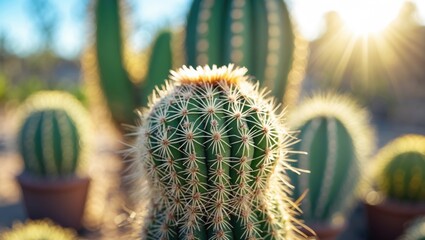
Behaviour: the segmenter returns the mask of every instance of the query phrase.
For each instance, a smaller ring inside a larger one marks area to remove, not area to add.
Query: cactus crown
[[[1,234],[0,235],[0,239],[5,240],[58,240],[77,240],[77,235],[74,231],[70,229],[66,229],[54,224],[50,221],[44,220],[36,220],[32,221],[28,221],[24,224],[20,223],[14,223],[13,228]]]
[[[354,197],[354,191],[360,179],[362,162],[366,159],[373,150],[374,142],[373,132],[368,122],[368,113],[347,96],[328,93],[316,95],[306,100],[293,111],[289,119],[289,126],[300,131],[299,138],[303,140],[294,146],[294,150],[307,152],[309,155],[299,155],[297,161],[292,165],[310,171],[310,174],[297,175],[290,172],[292,182],[295,186],[294,197],[299,198],[308,189],[308,193],[301,205],[304,219],[309,222],[318,223],[330,223],[346,212]]]
[[[150,202],[149,210],[144,217],[142,235],[145,239],[237,239],[290,239],[296,237],[292,230],[292,224],[295,205],[288,196],[290,187],[285,173],[290,167],[286,161],[290,136],[282,123],[281,115],[276,114],[271,100],[263,98],[265,93],[258,90],[258,85],[251,85],[245,76],[246,69],[229,66],[218,68],[209,66],[193,68],[184,67],[176,72],[171,71],[171,82],[154,94],[148,108],[141,114],[141,123],[136,132],[137,140],[130,150],[134,157],[128,178],[134,185],[133,198],[140,203]]]
[[[396,139],[388,144],[382,149],[378,153],[375,159],[376,163],[374,175],[376,179],[377,188],[386,196],[392,199],[404,201],[416,202],[425,201],[425,173],[425,136],[417,135],[406,135]]]
[[[75,173],[80,161],[84,157],[87,147],[87,141],[86,140],[89,129],[87,115],[86,111],[77,99],[67,93],[56,91],[43,91],[35,94],[26,100],[20,111],[22,121],[18,136],[18,147],[24,161],[25,171],[38,176],[49,176],[53,177],[64,176]]]

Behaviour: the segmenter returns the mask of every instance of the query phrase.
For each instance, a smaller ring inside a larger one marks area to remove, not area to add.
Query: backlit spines
[[[87,143],[87,133],[83,130],[87,130],[89,124],[86,111],[77,100],[67,93],[51,91],[46,91],[34,95],[29,98],[21,109],[23,114],[21,127],[18,136],[18,147],[24,161],[26,171],[34,175],[56,177],[74,174],[79,164],[80,159],[84,157],[86,146],[80,145]]]
[[[240,0],[217,1],[211,0],[195,0],[192,4],[187,20],[186,35],[186,49],[187,63],[192,66],[210,64],[225,65],[231,63],[247,67],[252,75],[256,76],[262,85],[269,88],[273,96],[282,101],[287,91],[291,91],[292,97],[296,97],[295,90],[298,84],[288,83],[289,79],[298,82],[293,76],[289,77],[289,72],[294,68],[293,63],[305,65],[305,61],[299,61],[301,54],[306,55],[306,51],[301,52],[296,49],[305,47],[294,43],[299,38],[293,29],[293,24],[284,0],[262,0],[258,1]],[[289,98],[284,100],[293,103]],[[298,74],[303,74],[297,69]],[[291,90],[286,88],[292,86]]]
[[[292,228],[293,209],[283,182],[287,182],[281,174],[287,170],[286,156],[288,149],[288,132],[283,126],[279,117],[274,111],[271,101],[263,98],[263,93],[258,91],[258,86],[251,85],[241,73],[237,81],[231,80],[240,69],[228,66],[220,68],[205,67],[194,70],[181,69],[173,75],[174,81],[159,93],[158,97],[151,98],[150,108],[143,113],[136,143],[131,150],[134,155],[133,163],[134,169],[144,169],[151,185],[147,191],[141,190],[136,198],[149,199],[152,203],[151,214],[147,217],[142,235],[144,239],[287,239],[296,238]],[[229,70],[229,75],[222,75],[221,80],[208,81],[214,74]],[[146,176],[132,172],[129,176],[130,181],[139,181]],[[205,73],[197,80],[183,81],[193,75],[194,71]]]
[[[367,112],[346,96],[331,94],[321,94],[306,100],[291,113],[290,120],[290,126],[300,131],[298,137],[302,140],[294,146],[294,150],[307,152],[307,155],[297,155],[297,161],[292,165],[310,171],[310,173],[299,175],[290,173],[291,178],[294,185],[294,198],[300,197],[304,192],[309,190],[301,205],[304,219],[309,223],[330,223],[334,217],[346,212],[355,195],[357,185],[363,174],[363,163],[370,154],[374,147],[373,131],[369,124]]]
[[[425,185],[423,184],[425,180],[425,136],[411,134],[413,135],[405,135],[394,140],[379,151],[375,158],[376,164],[374,175],[378,190],[390,199],[408,202],[421,202],[425,200]]]

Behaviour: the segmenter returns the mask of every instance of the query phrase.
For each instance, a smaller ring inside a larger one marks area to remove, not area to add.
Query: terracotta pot
[[[417,217],[425,215],[425,204],[409,204],[387,200],[375,205],[364,203],[366,208],[366,214],[368,222],[369,234],[369,239],[389,240],[393,240],[402,235],[402,234],[406,228],[408,223]]]
[[[20,174],[17,178],[22,190],[24,204],[28,217],[32,219],[39,219],[48,218],[65,227],[70,227],[79,230],[82,226],[82,221],[90,180],[88,177],[74,177],[63,179],[56,179],[54,180],[35,178],[26,174]]]
[[[311,224],[307,226],[312,229],[315,233],[316,235],[313,234],[308,230],[304,228],[304,229],[301,230],[307,235],[308,239],[327,240],[335,240],[342,232],[344,228],[344,225],[336,226],[325,224]]]

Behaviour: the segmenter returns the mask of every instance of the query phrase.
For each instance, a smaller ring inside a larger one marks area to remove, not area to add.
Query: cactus
[[[86,58],[89,63],[86,71],[86,78],[90,81],[97,79],[99,80],[97,88],[101,89],[101,96],[106,101],[106,105],[109,109],[113,119],[116,124],[134,124],[135,115],[133,110],[138,107],[146,105],[148,96],[153,90],[155,85],[163,84],[167,76],[168,70],[179,64],[178,60],[177,48],[173,48],[172,42],[178,42],[172,37],[173,33],[169,30],[161,31],[154,40],[150,52],[150,59],[147,67],[146,76],[139,76],[144,74],[135,74],[129,65],[130,60],[125,58],[123,34],[122,25],[122,3],[118,0],[104,1],[98,0],[95,4],[95,15],[96,29],[95,38],[96,42],[95,47],[95,58]],[[98,70],[96,76],[90,76],[90,72],[94,69]],[[143,64],[142,60],[135,64],[139,68]]]
[[[408,228],[405,231],[403,235],[399,238],[397,239],[402,240],[425,240],[425,218],[423,217],[419,217],[411,223],[410,223]]]
[[[133,198],[141,204],[150,201],[148,214],[145,214],[141,234],[143,239],[296,239],[297,235],[293,229],[295,206],[288,197],[289,185],[286,173],[289,169],[286,156],[291,139],[286,128],[282,124],[282,116],[276,113],[272,100],[264,98],[264,91],[259,91],[259,85],[254,85],[247,81],[246,68],[235,68],[231,65],[218,68],[214,67],[181,68],[177,72],[171,71],[171,82],[153,94],[149,106],[141,115],[141,124],[134,133],[138,138],[129,150],[133,157],[128,178],[134,185]]]
[[[25,171],[32,174],[45,177],[56,177],[70,175],[74,174],[84,153],[83,144],[86,143],[84,134],[87,134],[87,114],[83,106],[71,95],[67,93],[56,91],[46,91],[37,93],[28,98],[22,108],[22,112],[26,115],[22,117],[23,121],[18,136],[18,143],[19,150],[24,161]]]
[[[344,216],[354,198],[356,186],[359,182],[362,172],[362,162],[367,158],[374,148],[374,139],[373,132],[368,122],[368,113],[347,96],[332,94],[320,94],[307,99],[291,113],[289,126],[295,130],[299,130],[299,137],[301,141],[294,146],[294,151],[306,151],[309,155],[299,155],[292,166],[310,170],[309,174],[298,175],[293,173],[289,173],[291,180],[294,185],[294,198],[298,198],[308,191],[301,204],[304,219],[308,225],[323,224],[329,224],[339,216]]]
[[[425,181],[425,136],[417,135],[405,135],[394,140],[379,151],[375,159],[376,163],[375,174],[376,184],[379,191],[388,198],[405,202],[425,202],[425,185],[423,184]]]
[[[45,220],[36,220],[32,221],[28,221],[24,224],[20,223],[15,223],[12,229],[6,231],[0,234],[0,239],[3,240],[77,240],[78,238],[77,234],[73,230],[61,227],[52,223],[51,221]]]
[[[222,1],[204,0],[194,0],[187,19],[186,38],[186,49],[187,63],[192,66],[210,64],[224,65],[230,63],[247,67],[252,75],[259,79],[261,85],[271,89],[272,95],[280,101],[284,100],[284,96],[288,91],[289,95],[285,97],[285,104],[292,103],[295,99],[288,99],[289,96],[296,99],[298,95],[299,82],[301,81],[306,62],[307,48],[299,35],[295,31],[286,6],[283,0],[261,0],[257,1],[235,0]],[[291,69],[295,71],[290,76]]]

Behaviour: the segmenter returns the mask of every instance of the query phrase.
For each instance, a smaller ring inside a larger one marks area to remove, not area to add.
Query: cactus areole
[[[171,71],[170,82],[151,97],[148,109],[141,113],[141,123],[137,130],[137,140],[130,150],[134,156],[129,176],[134,184],[134,199],[143,202],[149,201],[149,209],[145,214],[141,234],[142,239],[293,239],[298,238],[293,230],[294,205],[288,196],[289,185],[286,173],[289,169],[286,159],[290,138],[286,128],[282,124],[282,115],[276,113],[271,99],[265,98],[265,91],[259,91],[258,85],[252,85],[247,79],[245,68],[236,68],[229,65],[221,67],[184,67],[175,72]]]

